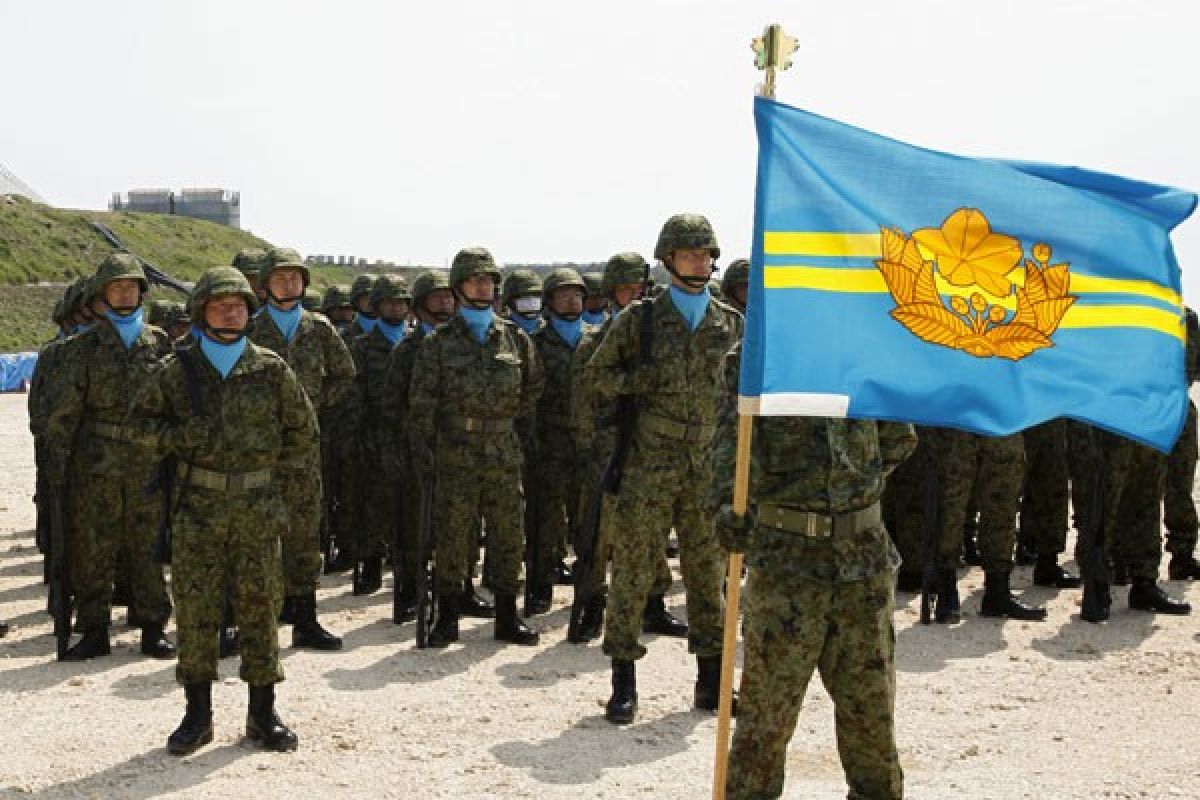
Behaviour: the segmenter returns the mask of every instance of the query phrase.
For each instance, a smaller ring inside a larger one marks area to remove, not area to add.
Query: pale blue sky
[[[271,240],[310,253],[342,253],[440,265],[464,244],[485,244],[503,261],[600,260],[619,250],[651,251],[658,226],[672,212],[695,209],[712,217],[729,258],[748,253],[755,157],[751,97],[758,78],[748,44],[766,22],[779,21],[802,41],[795,68],[780,77],[780,100],[916,144],[971,155],[1003,156],[1074,164],[1200,190],[1200,6],[1186,0],[813,2],[621,0],[600,4],[542,0],[441,3],[210,0],[204,3],[41,0],[0,4],[4,80],[0,112],[0,160],[56,205],[102,208],[112,191],[140,187],[223,186],[242,190],[244,225]],[[1176,239],[1189,300],[1200,294],[1200,221],[1182,225]]]

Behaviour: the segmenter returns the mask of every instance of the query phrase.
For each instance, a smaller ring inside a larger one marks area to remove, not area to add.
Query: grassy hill
[[[93,273],[98,263],[113,249],[89,224],[93,219],[108,225],[133,252],[173,276],[190,282],[212,265],[227,264],[238,250],[248,247],[269,247],[270,243],[245,231],[187,217],[135,213],[68,210],[37,204],[21,196],[0,195],[0,353],[34,349],[55,333],[48,317],[64,286],[78,276]],[[313,282],[318,288],[334,283],[349,283],[355,274],[343,267],[314,267]],[[155,288],[152,293],[176,300],[180,296],[168,288]]]

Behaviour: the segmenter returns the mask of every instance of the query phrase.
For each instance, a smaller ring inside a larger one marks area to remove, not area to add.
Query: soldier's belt
[[[443,416],[440,421],[442,427],[449,430],[474,433],[489,433],[512,432],[514,428],[514,422],[513,418],[489,419],[458,416]]]
[[[111,439],[117,441],[127,441],[129,429],[125,426],[106,423],[95,422],[90,424],[90,428],[93,433],[104,438]]]
[[[231,492],[240,492],[264,487],[270,484],[272,480],[272,471],[268,469],[239,473],[224,473],[206,469],[192,465],[188,465],[188,479],[192,485],[216,491]]]
[[[857,511],[840,514],[828,515],[800,510],[768,503],[758,503],[757,508],[757,522],[758,526],[814,538],[823,538],[852,535],[882,523],[881,507],[879,503]]]
[[[639,418],[639,424],[649,432],[669,438],[683,441],[693,444],[706,444],[712,441],[715,431],[715,425],[689,425],[648,412],[642,412]]]

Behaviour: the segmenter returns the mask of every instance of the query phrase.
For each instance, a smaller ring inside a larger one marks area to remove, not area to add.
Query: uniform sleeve
[[[522,356],[522,383],[520,404],[518,415],[523,418],[532,421],[539,401],[545,388],[545,369],[544,360],[530,337],[521,330],[513,328]]]
[[[325,359],[326,373],[322,387],[322,397],[319,404],[322,409],[335,407],[346,393],[352,390],[356,374],[355,361],[345,343],[330,323],[324,321],[321,326],[325,344]]]
[[[171,382],[174,377],[172,367],[177,359],[173,357],[169,357],[151,380],[132,398],[124,425],[130,432],[130,443],[158,456],[164,456],[182,450],[177,444],[178,419],[171,400]]]
[[[282,429],[282,447],[277,464],[282,471],[296,471],[310,468],[319,456],[319,440],[317,418],[312,405],[293,371],[285,364],[280,364],[282,375],[281,384],[280,413]]]
[[[734,477],[738,421],[737,394],[741,347],[740,342],[722,359],[720,389],[717,406],[717,422],[713,445],[713,484],[706,500],[706,505],[710,511],[731,500]]]
[[[45,462],[46,478],[52,485],[63,485],[66,480],[71,450],[78,430],[83,420],[87,378],[87,359],[79,356],[83,343],[77,343],[67,358],[67,353],[55,363],[56,376],[53,380],[54,397],[47,405],[44,417],[43,442],[45,449]]]
[[[896,467],[907,459],[915,449],[917,444],[917,435],[912,424],[882,421],[877,423],[881,458],[885,475],[889,475]]]
[[[639,394],[650,388],[647,382],[651,369],[636,370],[627,374],[627,369],[636,355],[638,327],[642,313],[652,313],[652,306],[643,303],[619,314],[587,363],[585,370],[585,375],[597,400],[603,402],[621,394]]]
[[[577,449],[582,453],[589,447],[595,436],[595,396],[586,366],[595,349],[600,337],[598,332],[584,336],[572,365],[571,408],[572,427],[575,432]]]
[[[408,398],[408,419],[410,440],[421,440],[432,442],[435,434],[435,416],[437,407],[441,397],[441,376],[440,337],[437,331],[422,340],[417,350],[413,366]]]

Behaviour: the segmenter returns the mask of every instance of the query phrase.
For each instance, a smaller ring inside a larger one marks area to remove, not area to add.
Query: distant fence
[[[12,392],[25,391],[31,381],[38,353],[28,352],[13,354],[0,354],[0,392]]]

